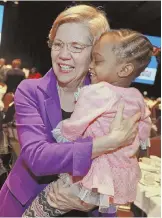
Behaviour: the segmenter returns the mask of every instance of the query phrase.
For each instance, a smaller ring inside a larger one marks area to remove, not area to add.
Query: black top
[[[70,118],[70,117],[72,113],[73,112],[67,112],[62,109],[62,120],[64,120]]]
[[[25,73],[20,69],[9,69],[11,70],[7,71],[6,75],[6,79],[5,82],[7,86],[7,92],[5,93],[11,92],[15,92],[15,91],[17,87],[21,82],[21,81],[25,79]]]

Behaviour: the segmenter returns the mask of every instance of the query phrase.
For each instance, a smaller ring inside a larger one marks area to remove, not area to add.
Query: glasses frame
[[[68,50],[69,51],[73,53],[80,53],[86,48],[92,46],[92,43],[91,45],[79,43],[77,44],[83,47],[79,49],[82,49],[79,51],[73,51],[71,50],[71,46],[74,42],[65,43],[61,41],[57,41],[60,42],[62,44],[60,48],[58,49],[55,48],[54,50],[53,46],[55,42],[56,41],[50,41],[49,39],[48,43],[48,47],[52,49],[50,50],[59,51],[66,45],[66,46]]]

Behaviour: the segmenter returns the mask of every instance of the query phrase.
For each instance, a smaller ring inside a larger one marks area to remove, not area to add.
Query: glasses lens
[[[62,43],[60,42],[53,42],[52,49],[56,50],[57,51],[61,49],[62,45]]]
[[[71,52],[75,53],[79,53],[83,51],[82,50],[86,47],[82,45],[77,43],[70,43],[68,44],[68,48]]]
[[[81,53],[83,49],[87,47],[88,46],[77,43],[67,43],[68,49],[70,51],[74,53]],[[56,51],[58,51],[63,47],[64,43],[62,42],[60,42],[54,41],[52,45],[52,49]]]

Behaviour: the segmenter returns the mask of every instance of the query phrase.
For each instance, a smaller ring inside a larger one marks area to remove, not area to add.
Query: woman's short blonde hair
[[[92,36],[92,42],[93,44],[99,39],[102,34],[110,30],[110,27],[107,19],[105,14],[101,9],[86,5],[76,5],[78,6],[73,6],[67,9],[60,13],[54,22],[49,34],[49,47],[52,43],[54,39],[58,28],[61,24],[68,23],[82,23],[89,28],[90,32]]]

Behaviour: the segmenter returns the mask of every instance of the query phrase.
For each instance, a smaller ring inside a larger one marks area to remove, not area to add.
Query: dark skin
[[[133,74],[135,66],[134,67],[133,63],[127,63],[124,59],[121,64],[117,60],[117,58],[112,49],[114,45],[118,46],[120,42],[120,38],[118,37],[114,38],[114,36],[110,34],[102,37],[96,44],[93,49],[92,54],[92,61],[90,65],[91,72],[92,74],[91,79],[92,83],[97,83],[103,81],[105,81],[113,85],[123,87],[129,87],[131,83],[133,78]]]

